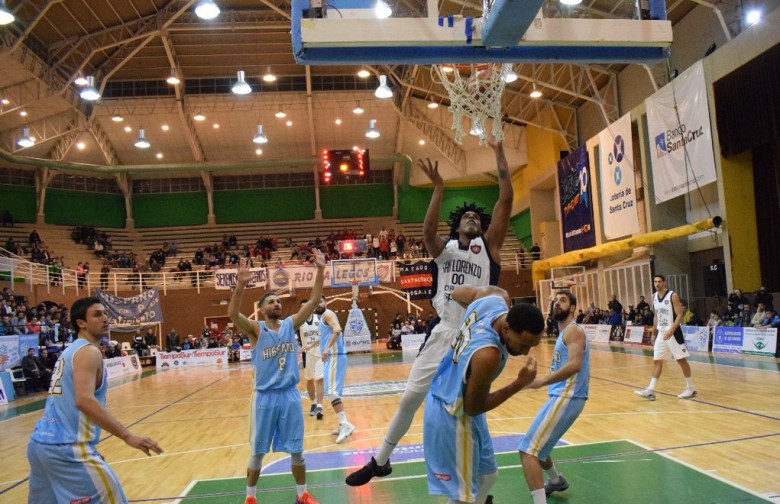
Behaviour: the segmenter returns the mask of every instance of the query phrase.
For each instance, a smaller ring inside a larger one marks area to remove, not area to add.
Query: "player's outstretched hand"
[[[147,456],[151,456],[153,452],[160,454],[164,451],[158,444],[158,443],[149,437],[136,435],[131,433],[125,440],[126,444],[134,448],[136,448],[144,452]]]
[[[490,135],[487,139],[487,143],[495,150],[502,149],[503,147],[503,141],[497,141],[495,137],[496,136]]]
[[[534,382],[537,372],[537,365],[536,360],[533,356],[529,356],[526,361],[525,365],[521,368],[518,374],[516,381],[523,387],[520,388],[525,388]]]
[[[424,160],[422,159],[418,159],[417,164],[421,169],[436,186],[443,185],[443,180],[441,176],[438,171],[438,161],[432,162],[429,157]]]
[[[315,248],[314,251],[314,261],[316,266],[320,269],[324,269],[326,265],[325,257],[324,256],[320,250]]]
[[[239,259],[237,266],[237,284],[241,286],[245,286],[249,282],[251,278],[251,273],[250,269],[251,265],[251,260],[248,258],[244,259]]]

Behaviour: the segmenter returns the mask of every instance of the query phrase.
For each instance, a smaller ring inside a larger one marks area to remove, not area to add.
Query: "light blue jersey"
[[[296,340],[292,317],[287,317],[281,321],[279,332],[269,329],[263,320],[259,322],[259,335],[257,343],[251,350],[251,358],[254,369],[255,390],[259,391],[280,390],[295,386],[300,379],[297,357],[298,346]]]
[[[321,352],[324,352],[332,336],[332,328],[327,324],[321,321],[320,326],[321,331],[320,340],[320,348]],[[330,352],[331,355],[346,355],[343,338],[343,334],[337,338],[335,343]],[[321,318],[325,316],[324,312]]]
[[[93,446],[99,442],[101,429],[76,407],[75,390],[73,379],[73,358],[77,352],[91,343],[85,339],[79,338],[66,349],[57,361],[53,373],[43,415],[36,423],[31,439],[42,444],[62,444],[87,443]],[[105,407],[107,387],[107,370],[102,365],[102,378],[100,386],[95,390],[94,394],[101,406]]]
[[[465,380],[471,357],[477,350],[491,346],[496,347],[501,352],[501,362],[495,375],[490,381],[500,374],[506,364],[508,353],[497,332],[493,329],[492,324],[497,317],[508,312],[508,307],[502,296],[488,296],[480,299],[468,306],[458,334],[450,349],[437,370],[430,393],[444,404],[448,412],[454,416],[463,416],[463,395],[465,387]]]
[[[549,396],[562,397],[568,397],[586,399],[588,398],[590,369],[589,362],[589,343],[585,337],[585,347],[583,351],[581,367],[579,371],[564,381],[553,383],[548,386],[548,392]],[[554,373],[568,362],[568,349],[563,340],[563,330],[559,334],[555,344],[551,366],[550,373]],[[584,333],[584,330],[576,324],[571,324],[580,328]]]
[[[508,353],[497,332],[493,329],[492,324],[495,319],[508,311],[505,300],[499,296],[490,296],[480,299],[468,306],[457,337],[438,369],[426,401],[424,413],[424,446],[429,494],[434,495],[443,495],[462,502],[475,502],[479,489],[479,481],[482,476],[497,472],[493,447],[484,412],[474,417],[464,413],[464,395],[467,371],[472,357],[478,350],[489,347],[496,347],[501,355],[500,365],[491,381],[498,376],[506,364]]]

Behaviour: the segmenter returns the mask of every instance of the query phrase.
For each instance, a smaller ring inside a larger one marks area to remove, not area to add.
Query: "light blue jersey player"
[[[245,504],[257,504],[256,488],[264,455],[271,450],[287,452],[291,454],[291,470],[296,483],[296,504],[318,504],[307,490],[305,461],[302,454],[304,428],[301,398],[296,386],[300,378],[297,355],[296,331],[312,314],[319,303],[322,291],[325,262],[322,254],[315,252],[317,272],[311,298],[295,314],[283,319],[280,298],[273,292],[265,293],[258,302],[262,320],[256,323],[240,313],[241,301],[246,284],[252,276],[247,262],[241,261],[238,267],[237,284],[230,302],[228,314],[237,327],[246,334],[250,341],[252,362],[254,374],[254,384],[250,405],[250,454],[247,472],[247,488]]]
[[[544,326],[543,316],[535,306],[520,304],[508,309],[508,294],[502,289],[492,286],[477,287],[461,286],[452,291],[453,299],[464,304],[471,303],[467,308],[457,337],[436,372],[424,411],[424,445],[429,494],[449,496],[452,502],[484,503],[498,473],[492,444],[484,412],[494,409],[534,380],[536,373],[536,363],[533,357],[529,358],[512,383],[497,391],[490,392],[491,384],[503,370],[509,355],[525,355],[539,342]]]
[[[131,433],[106,410],[107,375],[98,345],[102,336],[108,332],[108,319],[99,298],[90,297],[77,300],[71,308],[71,319],[79,337],[61,355],[55,366],[43,415],[37,422],[28,445],[27,454],[30,470],[28,503],[63,503],[82,502],[125,503],[127,499],[115,473],[96,449],[102,428],[122,439],[129,445],[144,451],[148,456],[152,451],[161,454],[162,450],[154,440]]]
[[[560,330],[554,349],[550,374],[535,380],[527,388],[539,388],[547,385],[549,398],[539,411],[518,447],[525,477],[529,487],[534,504],[546,504],[546,497],[554,492],[566,490],[569,486],[568,481],[557,470],[550,455],[554,446],[579,416],[588,397],[590,371],[589,360],[589,345],[583,328],[572,322],[576,316],[577,300],[574,294],[566,290],[556,292],[553,308],[553,317],[558,323]],[[549,481],[544,481],[543,469]]]
[[[345,382],[347,363],[347,354],[344,344],[342,329],[333,310],[325,309],[322,314],[321,319],[320,351],[324,369],[324,376],[323,385],[324,395],[330,402],[338,418],[339,426],[331,433],[336,435],[336,443],[340,444],[346,441],[354,432],[356,427],[348,421],[341,397]]]

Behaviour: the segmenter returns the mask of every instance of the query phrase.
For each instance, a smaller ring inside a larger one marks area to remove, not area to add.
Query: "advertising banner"
[[[777,349],[777,328],[762,329],[745,327],[743,330],[743,353],[753,355],[757,355],[770,357],[774,357]]]
[[[610,334],[612,326],[608,325],[602,325],[586,324],[582,326],[589,341],[601,342],[608,343],[610,339]]]
[[[429,269],[429,263],[424,261],[417,261],[409,264],[401,263],[398,264],[400,279],[401,290],[408,293],[411,299],[430,299],[432,293],[433,281],[433,276]]]
[[[207,365],[228,364],[228,348],[215,348],[213,349],[191,350],[183,350],[179,352],[158,352],[156,355],[156,367],[158,370]]]
[[[624,337],[624,343],[639,344],[643,344],[644,340],[645,326],[639,325],[631,325],[626,327]]]
[[[238,269],[222,269],[214,271],[214,288],[220,290],[225,290],[234,288],[236,286]],[[265,288],[267,284],[267,268],[251,268],[252,277],[250,281],[247,283],[246,288]]]
[[[17,366],[21,365],[21,355],[19,349],[19,337],[15,335],[11,336],[0,336],[0,371],[7,370]]]
[[[137,295],[125,298],[116,296],[101,289],[96,289],[95,293],[107,310],[108,321],[110,326],[125,326],[120,328],[113,327],[112,330],[125,332],[133,331],[141,325],[153,322],[163,322],[163,317],[158,288],[154,287]]]
[[[701,59],[664,87],[646,99],[648,129],[655,201],[662,202],[687,193],[703,185],[714,182],[716,178],[707,94],[703,65]]]
[[[140,374],[142,370],[137,355],[130,355],[103,360],[106,368],[109,380],[129,375]]]
[[[601,205],[604,233],[607,239],[614,239],[634,234],[640,230],[636,204],[633,145],[632,140],[630,114],[627,114],[599,133]]]
[[[361,309],[350,309],[348,317],[343,332],[344,343],[347,353],[365,351],[371,351],[371,334]]]
[[[590,247],[595,245],[596,241],[593,220],[592,203],[588,153],[584,145],[577,149],[565,158],[558,162],[558,179],[564,250],[566,252]]]
[[[426,334],[402,334],[402,348],[403,352],[418,352],[425,339]]]
[[[713,333],[713,352],[734,353],[742,353],[743,343],[743,332],[741,327],[715,326]]]
[[[709,335],[709,328],[705,326],[700,327],[698,326],[685,326],[684,324],[681,328],[685,339],[686,347],[691,351],[708,351]]]

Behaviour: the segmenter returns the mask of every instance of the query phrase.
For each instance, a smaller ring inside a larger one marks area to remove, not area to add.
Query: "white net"
[[[432,79],[443,86],[449,94],[451,103],[449,108],[453,115],[452,127],[455,131],[455,141],[461,144],[464,134],[464,122],[468,123],[469,133],[478,137],[480,145],[484,144],[491,135],[499,142],[503,139],[501,115],[501,100],[506,83],[505,78],[512,68],[511,64],[492,64],[450,65],[432,65],[431,70]],[[492,127],[488,129],[488,119],[492,119]]]

